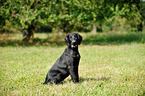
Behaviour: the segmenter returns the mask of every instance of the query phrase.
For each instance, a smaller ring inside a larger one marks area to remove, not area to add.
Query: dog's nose
[[[75,45],[76,45],[76,41],[72,41],[72,44]]]

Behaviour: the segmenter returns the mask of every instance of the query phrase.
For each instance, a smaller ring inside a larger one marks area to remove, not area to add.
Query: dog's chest
[[[80,55],[79,52],[77,52],[73,51],[71,54],[74,60],[75,59],[80,59]]]
[[[69,57],[66,59],[70,62],[71,62],[74,61],[72,62],[77,61],[77,63],[80,59],[80,55],[78,51],[79,50],[74,50],[67,48],[66,51],[67,55],[66,53],[66,57]]]

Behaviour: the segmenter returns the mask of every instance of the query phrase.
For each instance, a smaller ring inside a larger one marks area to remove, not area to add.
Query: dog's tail
[[[51,81],[48,76],[48,73],[46,76],[45,82],[42,84],[47,84]]]
[[[48,84],[46,81],[42,84]]]
[[[46,79],[44,83],[42,84],[48,84],[51,80],[50,79]]]

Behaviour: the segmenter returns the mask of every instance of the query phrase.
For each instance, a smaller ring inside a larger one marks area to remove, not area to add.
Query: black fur
[[[62,82],[60,81],[62,81],[67,77],[70,75],[71,75],[71,78],[74,83],[78,83],[79,81],[78,67],[80,58],[80,55],[78,49],[78,45],[80,45],[82,40],[82,36],[77,33],[70,33],[72,34],[67,34],[67,36],[65,38],[65,42],[66,42],[68,46],[63,53],[50,69],[47,74],[46,77],[45,82],[42,84],[49,84],[47,83],[54,84],[52,83],[57,84]]]

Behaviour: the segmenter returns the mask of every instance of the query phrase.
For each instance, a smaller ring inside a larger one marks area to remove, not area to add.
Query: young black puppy
[[[79,81],[78,68],[80,57],[80,55],[78,49],[78,45],[80,45],[82,40],[82,36],[77,33],[70,33],[72,34],[67,34],[67,36],[65,38],[65,42],[66,42],[68,46],[63,53],[50,69],[47,74],[46,77],[45,82],[42,84],[49,84],[47,83],[54,84],[52,83],[56,84],[60,83],[62,81],[67,77],[70,75],[71,75],[71,78],[74,83],[78,83]]]

